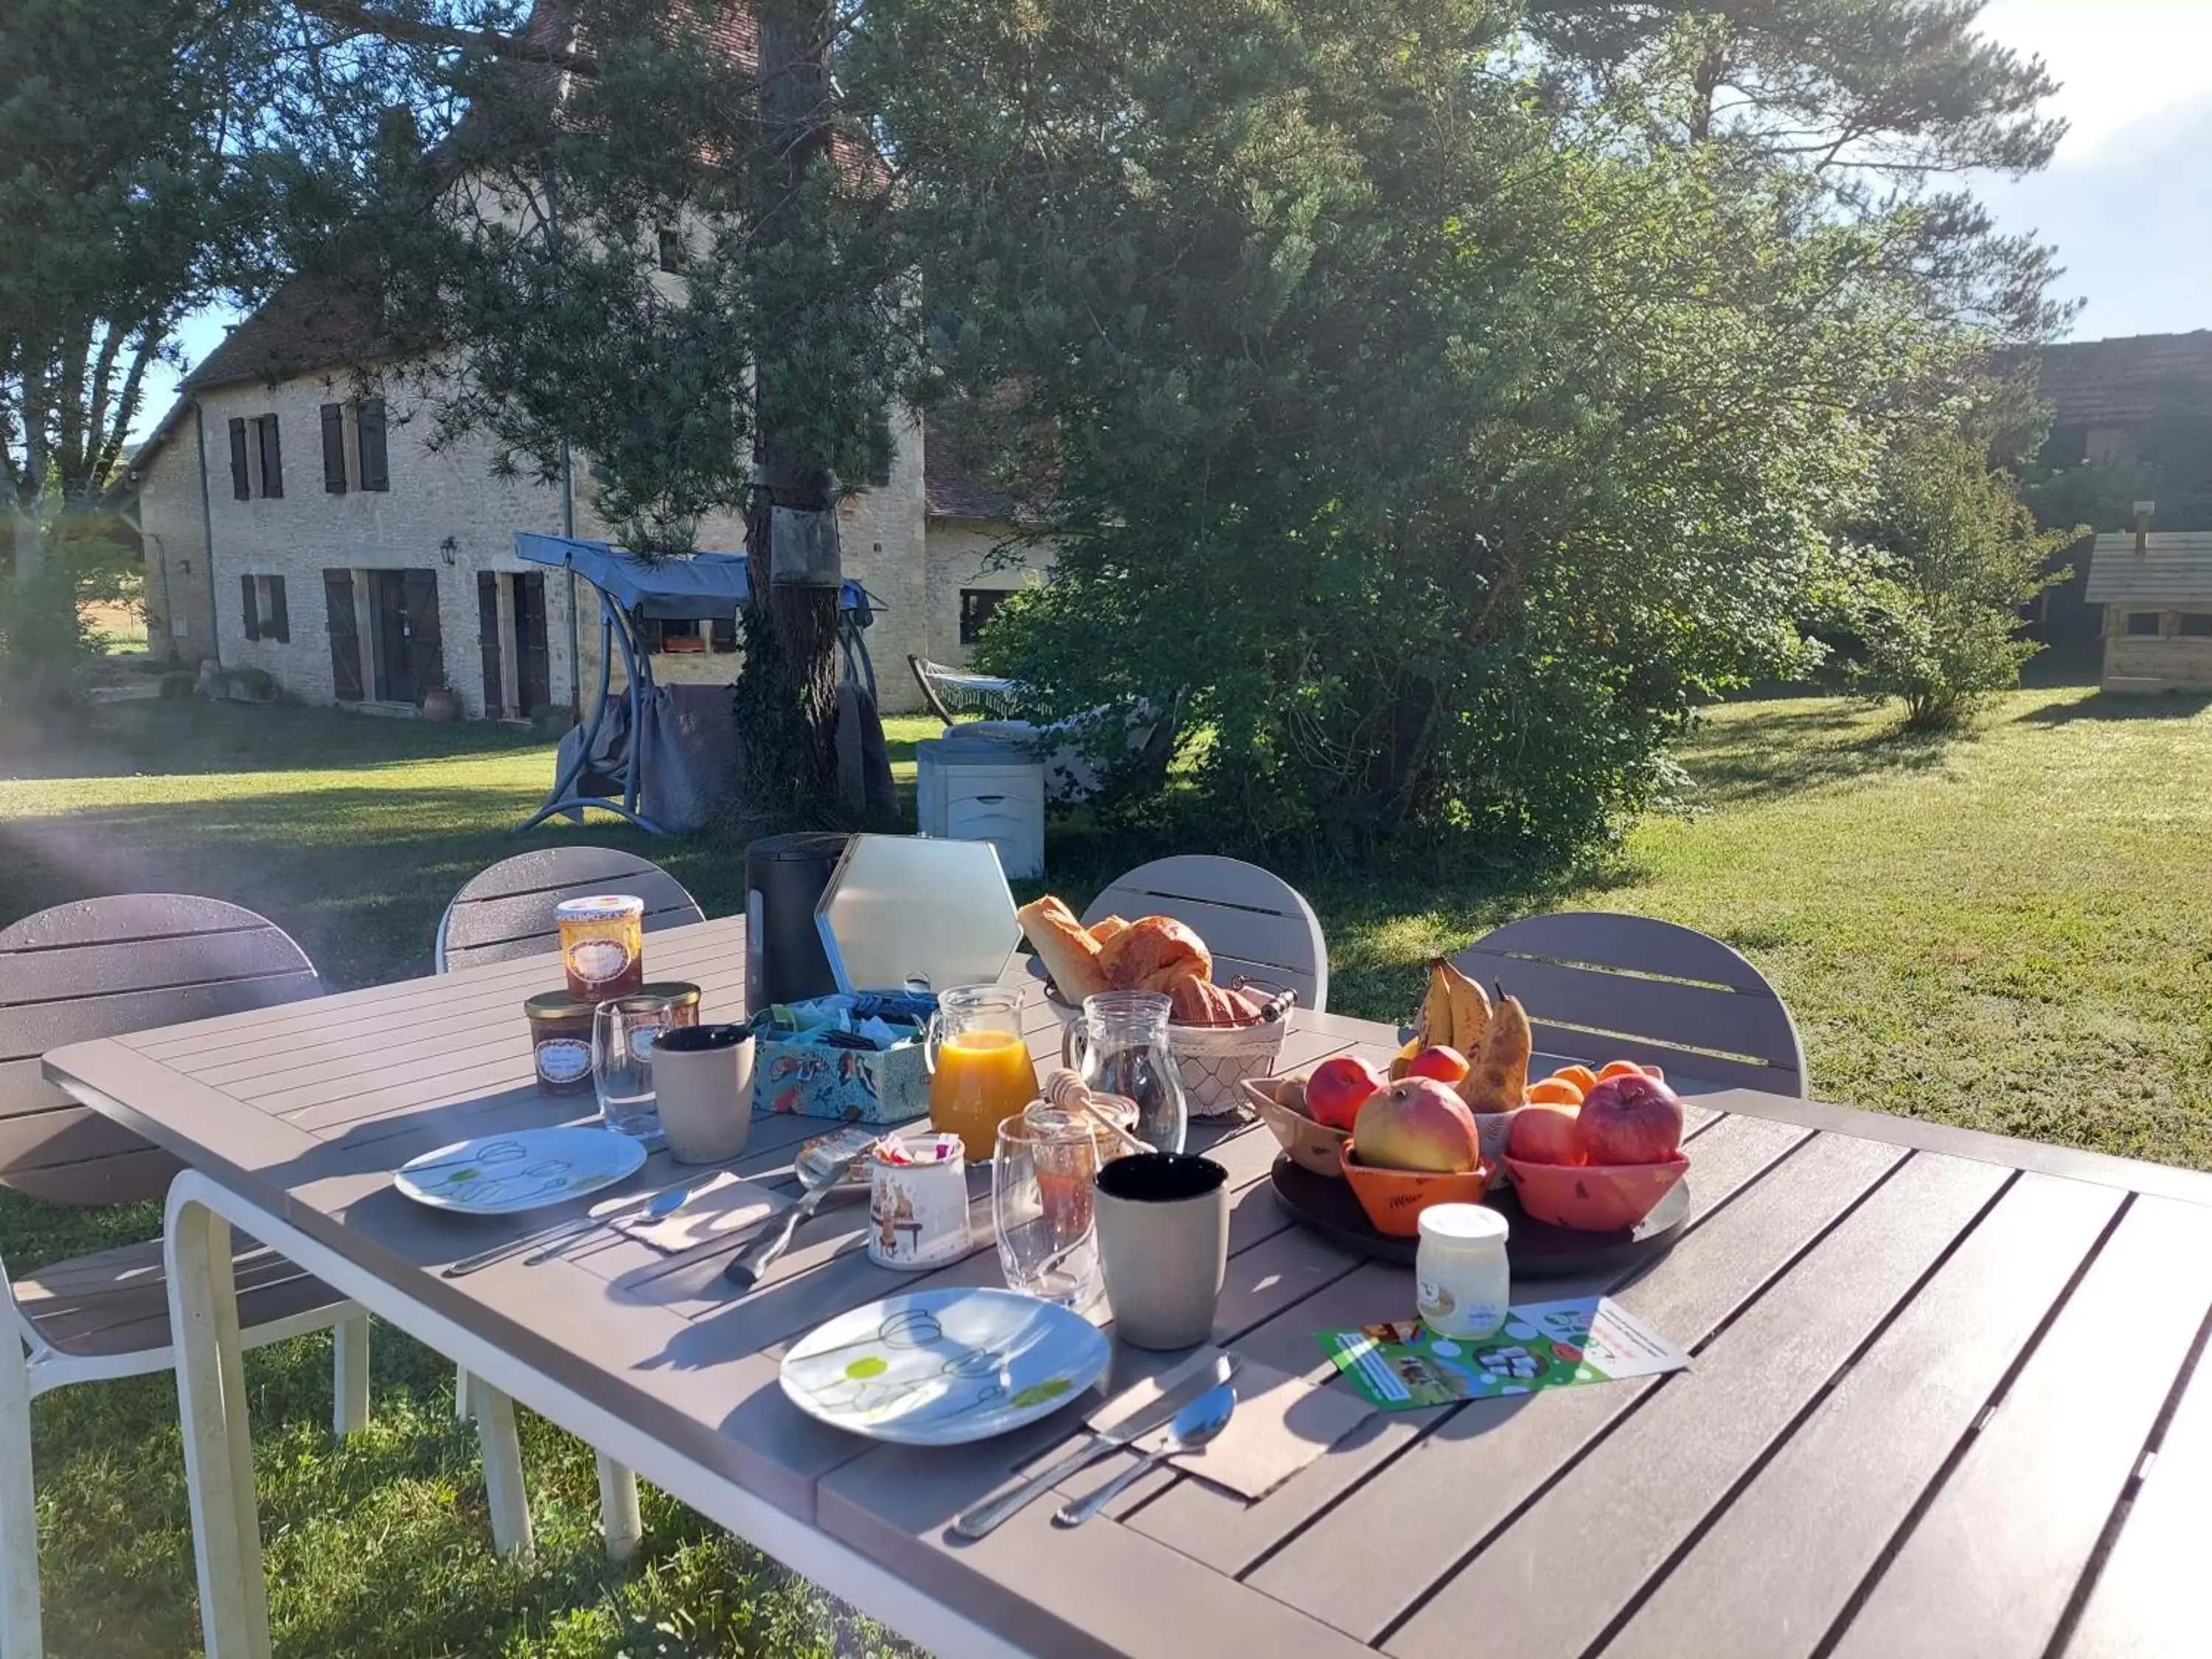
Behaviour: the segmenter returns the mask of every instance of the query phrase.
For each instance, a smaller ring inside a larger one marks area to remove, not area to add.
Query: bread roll
[[[1240,989],[1222,987],[1190,971],[1176,979],[1170,990],[1171,1023],[1190,1025],[1229,1026],[1251,1024],[1259,1018],[1262,1011],[1256,1000]]]
[[[1087,930],[1095,942],[1103,947],[1127,929],[1131,925],[1126,919],[1117,915],[1109,915],[1093,924]]]
[[[1172,918],[1154,915],[1138,920],[1100,950],[1099,963],[1112,990],[1171,993],[1176,980],[1194,972],[1200,978],[1211,978],[1212,961],[1204,942],[1194,931]]]
[[[1079,1005],[1084,999],[1110,988],[1100,962],[1100,948],[1061,900],[1048,895],[1018,910],[1017,916],[1024,933],[1042,963],[1061,999]]]

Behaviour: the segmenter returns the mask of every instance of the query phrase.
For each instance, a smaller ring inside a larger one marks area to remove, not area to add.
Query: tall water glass
[[[1171,1000],[1163,993],[1103,993],[1085,999],[1082,1018],[1069,1025],[1063,1038],[1063,1061],[1076,1069],[1092,1091],[1125,1096],[1138,1105],[1137,1134],[1162,1152],[1182,1152],[1185,1140],[1188,1113],[1177,1066],[1170,1049],[1169,1023]]]
[[[1079,1310],[1095,1300],[1102,1288],[1094,1223],[1093,1184],[1100,1162],[1091,1125],[1069,1115],[1035,1109],[1003,1121],[996,1132],[993,1171],[994,1225],[1003,1275],[1009,1288]]]
[[[671,998],[638,995],[600,1002],[594,1013],[592,1053],[593,1081],[603,1121],[610,1129],[641,1139],[654,1139],[661,1133],[653,1073],[653,1046],[659,1033],[674,1026],[676,1007]]]

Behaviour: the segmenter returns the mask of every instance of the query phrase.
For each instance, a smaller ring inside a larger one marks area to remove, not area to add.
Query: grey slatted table
[[[1246,1504],[1175,1473],[1151,1475],[1079,1531],[1054,1531],[1042,1501],[978,1544],[945,1535],[952,1515],[1073,1443],[1076,1412],[960,1451],[877,1447],[811,1423],[782,1398],[775,1371],[784,1349],[824,1317],[916,1284],[995,1283],[994,1252],[918,1278],[870,1265],[855,1207],[817,1216],[754,1294],[731,1298],[714,1258],[666,1260],[620,1238],[535,1268],[514,1261],[454,1281],[434,1270],[520,1226],[427,1214],[391,1187],[399,1161],[464,1134],[579,1116],[577,1103],[536,1097],[518,1000],[555,975],[549,957],[55,1051],[48,1074],[192,1165],[171,1199],[172,1242],[204,1622],[214,1659],[267,1652],[266,1615],[219,1217],[227,1218],[774,1555],[942,1655],[2197,1655],[2205,1650],[2189,1572],[2212,1529],[2212,1176],[1734,1090],[1700,1093],[1692,1109],[1692,1218],[1674,1250],[1627,1282],[1547,1285],[1547,1295],[1607,1288],[1697,1358],[1674,1377],[1376,1417],[1260,1504]],[[1290,1224],[1265,1186],[1273,1142],[1251,1129],[1200,1132],[1237,1192],[1216,1339],[1261,1361],[1328,1380],[1314,1330],[1407,1313],[1407,1273],[1355,1257]],[[653,935],[651,971],[702,981],[710,1018],[735,1014],[743,991],[742,922],[726,920]],[[1395,1048],[1394,1030],[1339,1016],[1300,1015],[1285,1063]],[[767,1117],[739,1167],[778,1180],[814,1121]],[[1024,1021],[1040,1057],[1057,1052],[1057,1021],[1034,1001]],[[1117,1349],[1115,1388],[1159,1370],[1162,1358]],[[641,1192],[676,1178],[659,1155],[635,1180]],[[1109,1460],[1070,1483],[1079,1492],[1114,1471]]]

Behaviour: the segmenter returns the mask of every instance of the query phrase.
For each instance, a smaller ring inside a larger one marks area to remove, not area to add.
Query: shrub
[[[1881,470],[1881,497],[1873,515],[1859,526],[1869,568],[1857,586],[1858,629],[1864,651],[1851,676],[1857,689],[1874,699],[1902,699],[1908,728],[1949,731],[1966,723],[1983,698],[2017,685],[2021,667],[2041,647],[2018,636],[2021,610],[2045,589],[2067,580],[2071,571],[2048,568],[2052,556],[2088,532],[2081,526],[2039,533],[2009,476],[1988,467],[1979,445],[1959,432],[1940,429],[1916,432],[1893,445]]]

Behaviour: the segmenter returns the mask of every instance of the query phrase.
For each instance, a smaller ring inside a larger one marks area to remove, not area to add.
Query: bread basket
[[[1265,1012],[1260,1020],[1248,1024],[1216,1026],[1169,1024],[1170,1047],[1177,1062],[1189,1117],[1195,1119],[1218,1119],[1238,1115],[1248,1108],[1240,1085],[1247,1080],[1274,1074],[1296,994],[1292,990],[1240,980],[1237,986],[1264,1000]]]

